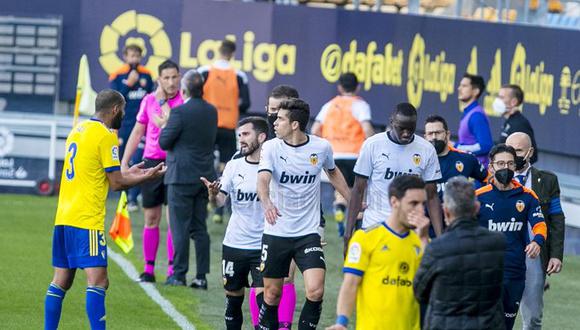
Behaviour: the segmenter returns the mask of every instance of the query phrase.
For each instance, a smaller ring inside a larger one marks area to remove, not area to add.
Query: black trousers
[[[210,239],[206,225],[208,196],[206,187],[201,182],[194,184],[168,184],[168,200],[171,232],[173,237],[174,251],[174,278],[184,281],[189,267],[189,255],[190,239],[194,239],[196,258],[196,268],[197,274],[205,274],[209,273],[210,253]]]

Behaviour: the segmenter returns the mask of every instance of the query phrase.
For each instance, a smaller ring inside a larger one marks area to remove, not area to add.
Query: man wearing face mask
[[[549,238],[541,249],[541,259],[526,258],[526,284],[521,304],[523,324],[524,329],[541,329],[544,287],[546,276],[559,273],[562,267],[564,245],[565,217],[560,204],[560,190],[557,176],[550,172],[537,169],[530,164],[531,156],[534,152],[530,138],[526,133],[518,132],[508,136],[506,144],[512,146],[516,152],[516,179],[524,186],[533,190],[538,195],[543,214],[548,228]]]
[[[361,226],[363,229],[384,221],[391,213],[391,207],[388,201],[388,187],[395,177],[403,175],[414,175],[420,177],[426,182],[427,204],[431,222],[437,235],[441,234],[442,226],[440,201],[437,192],[436,182],[441,179],[441,172],[436,152],[432,144],[415,134],[417,119],[417,112],[413,105],[406,103],[399,103],[391,117],[389,129],[383,133],[377,134],[365,140],[354,169],[355,180],[348,209],[347,225],[344,238],[345,249],[355,228],[356,219],[362,207],[363,197],[366,190],[366,208]]]
[[[508,136],[516,132],[522,132],[526,134],[530,137],[533,149],[533,152],[530,156],[530,161],[533,165],[537,160],[537,147],[534,135],[534,131],[528,119],[522,114],[521,109],[524,99],[524,92],[518,85],[506,84],[500,89],[498,96],[494,101],[492,106],[495,113],[503,117],[504,121],[500,135],[499,140],[500,143],[505,143]]]
[[[490,153],[489,171],[493,176],[489,184],[477,190],[476,194],[481,205],[478,215],[478,220],[480,225],[492,231],[502,232],[506,238],[505,267],[503,279],[503,297],[504,317],[506,329],[512,329],[518,312],[520,301],[523,295],[526,277],[526,258],[537,258],[547,237],[547,228],[537,195],[530,189],[523,186],[514,178],[514,171],[516,167],[516,151],[510,146],[500,144],[493,147]],[[531,228],[532,236],[528,236],[528,223]]]
[[[439,163],[441,170],[442,178],[437,181],[437,189],[440,200],[443,200],[445,183],[450,179],[457,176],[462,176],[473,179],[478,181],[479,187],[486,178],[488,174],[487,170],[477,159],[474,155],[454,148],[449,145],[451,134],[446,121],[443,117],[436,115],[431,115],[426,119],[425,126],[425,139],[434,146],[438,156]],[[434,237],[434,231],[430,232],[431,237]]]

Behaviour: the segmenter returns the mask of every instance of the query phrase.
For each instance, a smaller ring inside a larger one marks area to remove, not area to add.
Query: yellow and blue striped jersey
[[[92,119],[76,125],[66,139],[66,151],[61,180],[58,207],[55,221],[55,225],[65,225],[79,228],[97,230],[104,230],[105,210],[105,204],[109,188],[106,172],[120,170],[118,139],[116,134],[105,126],[100,120]]]
[[[347,256],[344,265],[343,272],[363,277],[357,292],[356,323],[356,329],[375,330],[383,329],[420,330],[420,322],[419,305],[414,296],[413,289],[413,280],[420,263],[422,256],[421,241],[415,232],[411,231],[404,235],[400,235],[394,231],[384,222],[362,230],[356,231],[350,242]]]

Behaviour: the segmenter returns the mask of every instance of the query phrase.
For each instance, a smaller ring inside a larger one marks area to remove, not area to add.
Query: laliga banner
[[[263,113],[267,95],[273,86],[284,83],[296,86],[302,97],[310,103],[314,117],[323,104],[336,94],[336,83],[341,72],[354,71],[361,82],[361,95],[371,104],[374,123],[386,125],[391,111],[397,103],[407,101],[418,107],[421,122],[428,114],[441,114],[446,118],[455,134],[462,114],[457,97],[457,87],[464,72],[482,75],[487,83],[487,92],[481,100],[489,114],[494,138],[498,137],[502,119],[491,114],[491,105],[502,84],[512,83],[520,85],[526,94],[523,112],[533,124],[539,149],[571,155],[580,156],[580,144],[576,132],[580,126],[580,44],[573,42],[580,34],[575,31],[414,16],[310,8],[301,6],[280,6],[263,3],[244,3],[215,1],[147,0],[116,1],[112,0],[93,1],[83,0],[79,4],[80,16],[68,21],[65,12],[64,58],[79,58],[82,53],[88,53],[94,89],[106,88],[108,75],[122,64],[122,48],[129,43],[140,44],[145,50],[144,62],[153,73],[162,61],[169,58],[177,62],[183,70],[212,63],[222,38],[234,39],[238,47],[234,65],[248,74],[252,101],[251,112]],[[72,99],[75,75],[63,73],[62,92],[66,98]],[[41,0],[30,0],[46,7]],[[62,63],[63,71],[71,63]]]

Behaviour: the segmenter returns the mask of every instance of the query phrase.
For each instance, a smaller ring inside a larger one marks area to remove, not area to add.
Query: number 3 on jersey
[[[68,180],[72,180],[73,179],[75,175],[74,164],[74,159],[76,155],[77,151],[77,144],[75,143],[71,143],[69,147],[67,152],[69,156],[68,159],[69,163],[69,167],[66,171],[66,176]]]

